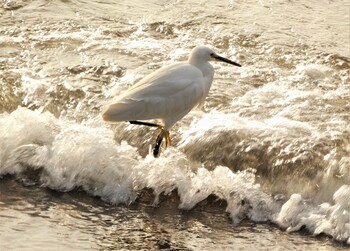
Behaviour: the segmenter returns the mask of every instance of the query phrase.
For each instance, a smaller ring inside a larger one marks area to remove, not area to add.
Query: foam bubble
[[[334,203],[333,205],[329,203],[323,203],[319,205],[315,205],[303,199],[300,194],[293,194],[287,202],[282,207],[275,221],[282,227],[285,228],[290,232],[297,231],[304,227],[309,230],[312,234],[317,235],[323,233],[331,236],[336,240],[348,243],[350,243],[350,185],[343,185],[333,194]]]

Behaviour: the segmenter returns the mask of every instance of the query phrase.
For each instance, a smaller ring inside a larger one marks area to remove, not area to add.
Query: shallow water
[[[102,202],[97,198],[88,197],[83,192],[59,193],[54,191],[32,187],[25,187],[11,180],[5,178],[0,186],[4,197],[1,207],[1,216],[3,224],[0,230],[2,247],[6,250],[149,250],[158,249],[160,240],[171,245],[172,250],[305,250],[305,246],[312,250],[346,250],[346,247],[323,236],[314,240],[309,238],[307,233],[289,234],[267,224],[257,224],[246,220],[233,228],[232,223],[224,213],[225,207],[224,202],[219,202],[212,198],[190,211],[184,211],[177,209],[178,200],[175,196],[167,197],[159,207],[151,207],[148,200],[153,196],[145,191],[143,199],[128,207],[112,207]]]
[[[339,250],[350,244],[350,89],[349,1],[228,1],[220,3],[185,1],[124,2],[106,1],[39,1],[4,1],[0,6],[0,161],[1,245],[16,250],[55,249],[62,246],[66,250],[150,249],[159,248],[158,241],[170,242],[174,249],[212,250],[217,249],[265,249],[275,246],[277,250],[299,250],[310,249]],[[189,51],[198,44],[209,45],[221,54],[242,64],[242,69],[214,62],[215,71],[214,82],[203,108],[192,112],[174,126],[171,132],[174,146],[164,150],[157,160],[148,154],[157,132],[148,128],[121,123],[109,126],[100,120],[101,106],[147,74],[163,65],[187,59]],[[210,203],[213,196],[221,202]],[[23,241],[17,242],[19,232]]]

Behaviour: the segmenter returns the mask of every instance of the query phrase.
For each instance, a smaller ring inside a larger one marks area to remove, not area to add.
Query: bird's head
[[[193,64],[199,64],[214,60],[216,61],[220,61],[224,62],[237,66],[241,67],[241,65],[235,62],[223,57],[218,55],[218,54],[208,47],[204,46],[196,46],[192,51],[189,58],[189,62]]]

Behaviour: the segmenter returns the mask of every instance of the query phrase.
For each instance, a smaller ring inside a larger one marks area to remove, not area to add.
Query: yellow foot
[[[166,146],[166,147],[171,146],[171,140],[169,131],[166,131],[165,136],[166,142],[165,140]]]

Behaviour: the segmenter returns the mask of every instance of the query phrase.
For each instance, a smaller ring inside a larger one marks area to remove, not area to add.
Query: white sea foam
[[[303,227],[306,227],[312,234],[316,235],[323,233],[334,237],[336,240],[345,242],[350,245],[350,185],[344,185],[336,191],[333,196],[334,202],[332,203],[323,203],[319,205],[315,205],[307,202],[298,194],[293,194],[287,202],[282,207],[279,213],[276,221],[280,226],[285,228],[290,232],[297,231]]]
[[[304,199],[300,194],[294,194],[284,204],[275,200],[273,196],[263,191],[260,186],[255,180],[256,176],[254,169],[239,172],[235,172],[224,166],[216,166],[212,171],[208,170],[198,162],[193,162],[182,152],[174,148],[167,148],[160,157],[156,159],[149,155],[143,158],[138,154],[137,149],[124,142],[119,144],[115,142],[113,132],[109,128],[94,122],[80,124],[62,119],[56,119],[53,115],[39,111],[32,111],[25,108],[19,108],[11,114],[2,114],[0,118],[0,175],[10,174],[20,177],[26,172],[33,170],[39,170],[37,179],[40,185],[64,192],[79,188],[112,204],[130,204],[136,199],[139,191],[146,188],[153,189],[155,197],[154,203],[157,204],[160,193],[168,194],[176,189],[180,199],[179,208],[189,210],[210,195],[214,195],[227,202],[227,210],[234,224],[238,224],[242,219],[247,218],[257,222],[274,222],[288,231],[297,231],[303,226],[315,235],[323,233],[331,236],[335,239],[350,244],[350,188],[347,184],[342,186],[333,194],[333,200],[319,204],[313,201]]]

